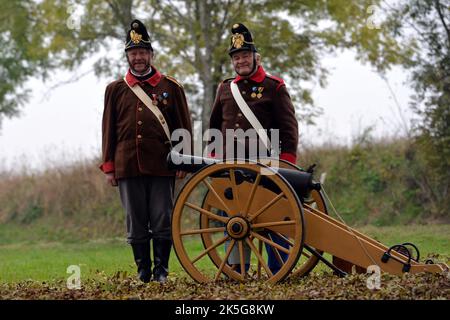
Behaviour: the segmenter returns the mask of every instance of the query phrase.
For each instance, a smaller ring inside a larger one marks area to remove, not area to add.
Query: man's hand
[[[115,176],[114,173],[106,173],[106,178],[107,182],[113,186],[117,186],[118,184],[116,178],[115,180]]]
[[[183,171],[180,171],[180,170],[176,172],[176,178],[181,179],[182,179],[186,176],[187,172]]]

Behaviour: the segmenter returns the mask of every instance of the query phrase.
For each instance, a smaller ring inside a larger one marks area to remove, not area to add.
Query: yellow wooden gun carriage
[[[175,203],[172,218],[172,233],[174,249],[182,266],[193,279],[199,282],[205,282],[223,279],[234,279],[240,281],[260,279],[275,283],[291,275],[302,276],[308,274],[321,260],[341,276],[346,274],[326,259],[322,254],[327,253],[365,269],[372,265],[378,266],[380,270],[392,274],[428,272],[438,273],[448,271],[447,265],[429,260],[421,264],[417,248],[409,243],[388,247],[329,216],[319,183],[313,181],[313,173],[281,160],[261,163],[249,160],[232,160],[220,161],[212,159],[182,155],[172,151],[167,160],[171,168],[194,173],[182,188]],[[269,252],[275,258],[279,266],[275,273],[268,263]],[[415,257],[410,247],[417,251]],[[235,262],[229,263],[232,255]]]

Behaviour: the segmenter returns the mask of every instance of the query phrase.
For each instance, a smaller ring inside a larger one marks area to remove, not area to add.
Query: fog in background
[[[30,81],[34,96],[22,110],[22,116],[11,119],[4,119],[0,133],[0,171],[10,170],[23,172],[24,168],[31,171],[68,164],[74,161],[93,158],[99,156],[101,151],[101,122],[103,107],[104,89],[111,79],[97,78],[91,73],[74,83],[62,84],[52,89],[58,82],[54,79],[49,85],[38,81]],[[399,68],[393,69],[387,76],[388,84],[369,65],[363,65],[356,61],[352,52],[345,51],[323,59],[324,67],[330,71],[327,88],[316,87],[312,92],[316,105],[322,107],[324,114],[315,119],[316,126],[307,126],[300,124],[300,146],[315,146],[328,143],[348,145],[368,127],[373,128],[372,133],[375,138],[404,135],[405,125],[414,114],[407,108],[411,92],[406,83],[408,74]],[[75,76],[68,72],[61,72],[52,78],[63,82]],[[77,74],[83,74],[82,69]],[[389,84],[394,94],[389,90]],[[159,62],[155,61],[156,68]]]

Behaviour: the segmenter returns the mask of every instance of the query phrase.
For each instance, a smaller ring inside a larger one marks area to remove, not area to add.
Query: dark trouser
[[[173,204],[174,177],[152,176],[141,176],[118,180],[121,200],[126,213],[127,238],[127,242],[133,246],[148,243],[153,239],[153,254],[155,266],[153,270],[153,275],[167,275],[168,271],[168,264],[172,242],[171,239],[171,216]]]
[[[268,257],[268,264],[269,268],[274,275],[281,269],[282,265],[288,258],[288,254],[279,250],[272,246],[265,244]],[[269,231],[266,235],[270,239],[277,244],[289,250],[289,244],[282,238],[275,233]],[[274,252],[278,252],[278,254]]]

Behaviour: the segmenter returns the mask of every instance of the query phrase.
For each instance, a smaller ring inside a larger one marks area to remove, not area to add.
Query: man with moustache
[[[217,92],[210,119],[210,128],[221,130],[225,147],[226,145],[226,130],[230,129],[246,131],[251,128],[255,129],[239,107],[233,96],[230,85],[235,82],[242,97],[267,133],[273,129],[279,130],[280,158],[295,164],[298,140],[298,124],[295,114],[295,110],[283,79],[267,74],[260,63],[260,56],[257,51],[250,32],[245,25],[238,23],[233,25],[232,30],[231,45],[228,52],[236,74],[235,78],[225,80],[218,87]],[[274,250],[278,249],[267,247],[268,259],[268,265],[274,275],[281,268],[281,264],[276,258]],[[239,265],[239,253],[233,248],[228,263],[232,265]],[[273,233],[269,235],[273,241],[286,247],[286,242]],[[251,141],[245,141],[246,157],[253,158],[258,156],[249,152]],[[282,259],[286,260],[287,256],[283,251],[277,251]],[[246,245],[246,251],[247,269],[249,261],[249,249]],[[217,156],[218,150],[211,154]],[[225,157],[233,157],[233,155],[225,155]],[[223,154],[227,153],[224,147]]]
[[[107,181],[112,185],[118,185],[122,204],[126,212],[127,242],[131,245],[140,280],[146,283],[153,277],[153,281],[165,282],[168,274],[169,257],[172,245],[170,228],[175,176],[182,179],[186,173],[169,171],[165,160],[171,148],[170,133],[177,129],[185,129],[192,133],[190,116],[183,88],[174,78],[162,74],[153,66],[154,52],[145,26],[140,20],[133,20],[126,36],[125,53],[129,66],[129,70],[124,78],[111,83],[106,87],[102,125],[102,162],[100,169],[105,173]],[[151,249],[152,240],[154,267],[152,270]]]

